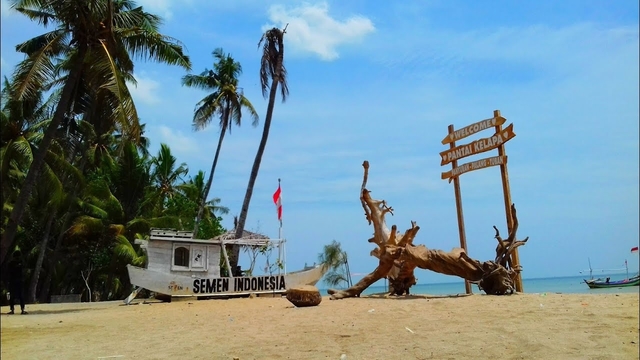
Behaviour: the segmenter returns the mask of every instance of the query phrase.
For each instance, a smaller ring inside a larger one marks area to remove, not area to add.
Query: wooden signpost
[[[449,149],[441,152],[441,165],[452,164],[451,170],[442,173],[440,178],[453,181],[459,230],[460,246],[467,252],[466,238],[460,188],[459,176],[467,172],[494,166],[500,166],[507,226],[510,234],[513,227],[511,208],[512,204],[507,169],[507,158],[504,147],[505,143],[515,137],[512,123],[503,129],[502,126],[507,120],[500,115],[500,110],[495,110],[493,117],[472,124],[458,130],[454,129],[453,125],[448,125],[448,134],[442,141],[443,145],[449,144]],[[495,132],[492,136],[479,139],[463,145],[456,146],[456,141],[460,140],[484,130],[493,128]],[[486,158],[458,165],[457,161],[463,158],[493,150],[498,149],[498,156]],[[515,282],[517,292],[523,292],[522,279],[519,272]],[[513,267],[519,266],[518,250],[516,248],[512,254],[512,261]],[[468,294],[472,293],[471,284],[465,280],[465,289]]]

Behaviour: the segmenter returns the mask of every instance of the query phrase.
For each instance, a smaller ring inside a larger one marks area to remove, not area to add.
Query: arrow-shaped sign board
[[[441,179],[449,179],[449,183],[456,177],[462,174],[467,172],[481,169],[493,166],[502,165],[507,164],[507,156],[495,156],[492,157],[470,162],[460,165],[446,172],[441,172]]]
[[[445,165],[459,159],[494,149],[516,136],[516,135],[513,131],[513,124],[511,124],[499,132],[496,132],[493,136],[486,138],[482,138],[467,144],[454,147],[440,153],[442,159],[441,161],[441,165]]]
[[[480,121],[455,131],[446,136],[441,142],[444,145],[456,141],[460,140],[481,131],[492,127],[502,125],[507,121],[504,117],[499,116]]]

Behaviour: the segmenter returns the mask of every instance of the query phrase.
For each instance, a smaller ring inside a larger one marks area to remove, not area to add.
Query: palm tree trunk
[[[60,229],[60,233],[57,238],[56,243],[47,268],[47,275],[43,284],[40,295],[39,299],[41,304],[48,300],[53,274],[59,255],[59,251],[61,247],[62,241],[64,237],[68,223],[71,217],[68,212],[63,221],[62,228]]]
[[[36,298],[36,292],[40,274],[42,267],[48,244],[50,236],[52,225],[57,214],[57,210],[53,210],[50,215],[45,228],[39,251],[38,256],[33,275],[32,275],[28,291],[28,295],[27,300],[30,303],[34,303]]]
[[[63,217],[61,224],[60,232],[57,238],[54,250],[49,260],[49,263],[47,267],[47,274],[41,290],[39,299],[40,303],[44,303],[48,300],[53,274],[64,235],[65,234],[71,220],[71,216],[78,191],[80,190],[78,186],[74,186],[70,190],[69,196],[71,197],[70,205]],[[80,151],[84,151],[77,168],[82,173],[84,173],[84,168],[87,162],[86,147]],[[71,162],[75,155],[73,150],[69,154],[68,162]]]
[[[111,300],[113,294],[115,294],[113,283],[116,275],[116,256],[112,256],[109,266],[107,267],[108,275],[107,282],[103,284],[101,298],[100,300]]]
[[[257,178],[262,158],[266,145],[268,139],[277,92],[278,82],[273,78],[270,90],[268,106],[262,135],[258,149],[252,168],[241,211],[236,228],[235,238],[241,238],[244,230],[254,186]],[[232,269],[235,269],[238,261],[240,249],[239,245],[234,245],[232,249]]]
[[[0,263],[3,263],[10,248],[13,244],[17,230],[26,209],[27,204],[34,186],[39,177],[40,172],[43,166],[46,154],[55,135],[57,129],[69,108],[84,65],[83,61],[85,50],[79,48],[79,54],[77,54],[77,62],[69,73],[68,78],[63,88],[62,93],[52,120],[45,132],[42,139],[38,145],[38,149],[31,164],[25,180],[13,208],[0,243]]]
[[[348,287],[350,287],[352,286],[352,282],[350,270],[348,262],[348,260],[345,256],[344,263],[344,269],[346,273],[346,277],[348,285]]]
[[[218,160],[221,148],[228,124],[229,110],[225,109],[223,116],[224,116],[219,139],[213,162],[208,180],[204,190],[204,193],[199,205],[198,213],[196,219],[193,234],[193,238],[196,238],[199,229],[199,225],[202,218],[207,199],[209,194]]]

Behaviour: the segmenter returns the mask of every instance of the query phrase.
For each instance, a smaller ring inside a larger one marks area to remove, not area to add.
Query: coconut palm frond
[[[337,286],[343,283],[348,284],[348,280],[344,274],[334,271],[330,271],[325,274],[324,280],[328,285],[333,286]]]
[[[95,218],[90,216],[82,215],[77,218],[69,229],[69,235],[82,236],[87,235],[93,233],[98,233],[105,229],[101,219]]]
[[[42,90],[44,84],[54,75],[55,67],[52,61],[51,55],[57,49],[63,46],[62,43],[66,37],[65,33],[53,32],[47,38],[47,43],[40,47],[40,49],[33,52],[24,60],[16,66],[13,76],[12,92],[13,96],[16,100],[22,100],[31,98],[37,95],[38,92]]]
[[[106,41],[100,41],[103,52],[96,60],[93,65],[97,76],[102,76],[106,81],[99,87],[107,90],[113,94],[116,99],[113,110],[114,117],[118,120],[118,124],[121,128],[123,133],[126,133],[136,139],[140,136],[141,129],[139,127],[138,114],[125,81],[120,70],[114,60],[107,47]]]

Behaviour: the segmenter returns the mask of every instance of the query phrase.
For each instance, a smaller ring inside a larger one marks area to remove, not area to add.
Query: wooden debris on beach
[[[359,296],[364,290],[377,281],[383,278],[388,278],[391,293],[397,295],[409,294],[409,288],[417,283],[414,274],[415,267],[443,274],[457,276],[477,284],[479,288],[488,294],[497,295],[511,294],[515,292],[515,280],[521,268],[511,268],[510,257],[514,250],[525,243],[529,238],[519,241],[515,239],[518,226],[515,207],[512,203],[513,228],[507,239],[502,239],[497,228],[495,237],[498,241],[496,252],[496,258],[492,261],[481,262],[470,258],[462,248],[454,248],[451,252],[429,249],[423,245],[415,246],[413,241],[420,228],[415,221],[411,221],[411,227],[403,234],[397,231],[397,226],[393,225],[389,231],[385,221],[385,214],[393,214],[393,209],[387,205],[385,201],[372,199],[366,187],[369,165],[368,161],[363,161],[364,173],[360,198],[368,223],[374,227],[374,236],[367,241],[379,246],[370,253],[379,259],[378,267],[350,288],[343,290],[328,290],[332,300]]]
[[[319,291],[315,286],[307,285],[291,288],[286,291],[286,296],[287,300],[297,307],[303,307],[316,306],[320,304],[322,300],[321,295]]]

